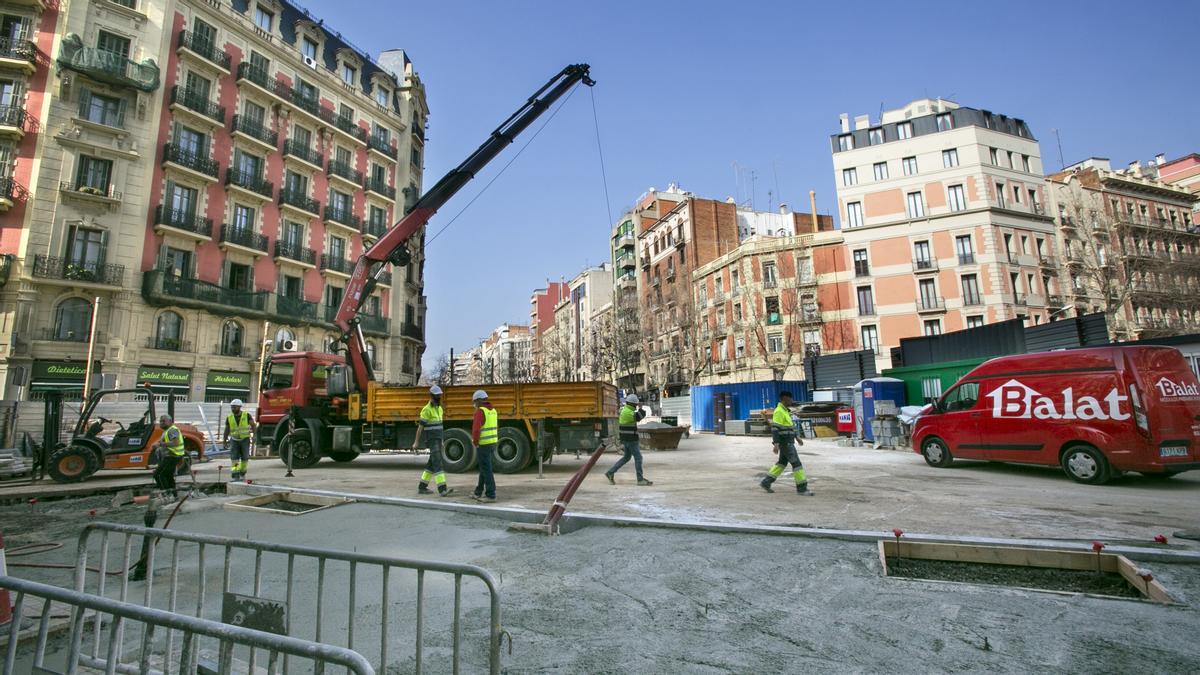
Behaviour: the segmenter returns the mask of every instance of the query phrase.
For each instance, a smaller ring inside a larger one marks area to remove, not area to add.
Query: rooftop
[[[836,153],[913,138],[919,136],[973,126],[1021,137],[1037,142],[1026,123],[1021,119],[986,110],[960,106],[956,102],[940,99],[918,99],[900,108],[883,112],[881,119],[872,123],[869,115],[859,115],[854,118],[854,126],[852,130],[848,114],[844,113],[839,116],[840,132],[831,135],[831,150]]]

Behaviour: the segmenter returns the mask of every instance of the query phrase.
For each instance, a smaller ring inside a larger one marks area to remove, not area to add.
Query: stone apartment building
[[[611,351],[611,329],[602,319],[611,305],[613,295],[612,268],[606,264],[586,269],[567,282],[563,300],[554,308],[554,330],[547,331],[541,347],[544,366],[541,381],[586,381],[608,378],[610,371],[608,364]]]
[[[529,326],[514,324],[503,324],[492,331],[480,346],[480,357],[484,383],[509,383],[528,382],[532,380],[532,340]]]
[[[250,397],[264,339],[275,349],[327,349],[335,331],[330,321],[356,257],[388,228],[420,192],[426,108],[423,85],[403,51],[388,51],[375,59],[289,0],[101,0],[69,3],[45,0],[4,5],[0,68],[8,78],[0,117],[22,124],[1,128],[0,250],[10,266],[0,297],[0,368],[8,394],[35,398],[50,387],[80,396],[93,300],[97,298],[94,368],[125,386],[149,380],[161,396],[169,391],[196,401]],[[412,246],[412,263],[391,273],[367,302],[362,323],[381,380],[416,383],[424,347],[423,236]]]
[[[985,110],[965,107],[943,99],[919,99],[872,122],[867,114],[856,117],[852,129],[847,115],[842,115],[840,131],[830,137],[844,246],[837,267],[847,270],[836,278],[851,286],[856,334],[862,348],[875,350],[879,370],[891,366],[890,351],[904,337],[939,334],[1017,317],[1032,325],[1048,321],[1063,308],[1051,302],[1061,298],[1053,218],[1048,215],[1039,146],[1024,120]]]

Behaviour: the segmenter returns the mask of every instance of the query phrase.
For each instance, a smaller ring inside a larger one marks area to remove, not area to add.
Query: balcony
[[[201,179],[208,181],[217,181],[219,174],[219,165],[214,161],[197,153],[192,152],[172,143],[168,143],[163,146],[163,166],[176,168]]]
[[[365,190],[375,193],[386,198],[391,201],[395,201],[396,192],[395,188],[388,185],[384,181],[380,181],[375,179],[370,179],[363,186]]]
[[[1064,307],[1066,305],[1064,296],[1052,294],[1047,296],[1047,306],[1055,309]]]
[[[154,336],[147,336],[143,348],[163,351],[182,352],[192,352],[192,342],[173,338]]]
[[[221,126],[225,125],[225,107],[215,103],[208,99],[206,93],[190,90],[178,85],[172,88],[170,96],[170,109],[177,111],[186,110],[195,113],[206,122],[210,124],[215,123]]]
[[[946,308],[944,298],[932,296],[923,296],[917,298],[916,303],[918,313],[944,312]]]
[[[1059,262],[1056,256],[1048,254],[1041,254],[1038,261],[1040,266],[1046,271],[1050,273],[1057,273]]]
[[[155,211],[155,231],[159,233],[168,232],[179,234],[201,241],[208,241],[212,239],[213,233],[213,221],[208,218],[201,217],[195,213],[172,209],[160,204]]]
[[[333,118],[333,126],[340,131],[360,144],[367,145],[367,131],[356,123],[350,118],[339,115]]]
[[[1014,294],[1013,299],[1013,304],[1017,306],[1028,306],[1028,297],[1023,294]]]
[[[122,286],[125,269],[123,265],[106,264],[100,261],[72,260],[65,258],[35,255],[32,276],[39,279],[47,280],[53,283],[60,282],[68,286],[94,285],[114,287]]]
[[[361,313],[359,316],[359,325],[365,333],[383,336],[387,336],[389,332],[388,327],[388,319],[385,317],[371,314]]]
[[[97,81],[119,87],[126,87],[148,92],[156,91],[160,84],[160,70],[151,58],[139,63],[135,63],[122,54],[83,45],[82,39],[76,33],[67,33],[61,43],[57,64],[60,69],[72,70]]]
[[[387,231],[388,227],[384,222],[363,221],[362,226],[362,233],[364,237],[369,237],[377,240],[380,237]]]
[[[14,140],[18,140],[22,138],[27,130],[27,121],[31,118],[22,106],[12,105],[0,106],[0,137],[6,137]]]
[[[766,318],[766,325],[773,326],[782,325],[783,321],[783,317],[780,312],[776,311],[777,312],[768,312]]]
[[[820,311],[802,311],[799,317],[799,323],[802,325],[809,325],[822,323],[822,319]]]
[[[637,286],[636,276],[632,274],[628,274],[622,275],[617,279],[616,285],[618,289],[625,289],[634,290]]]
[[[314,323],[318,321],[319,304],[298,298],[277,294],[271,297],[270,301],[274,306],[274,315],[282,317],[289,317],[292,321],[284,320],[285,323]]]
[[[236,78],[239,83],[250,83],[265,93],[282,100],[288,100],[290,93],[290,87],[286,87],[283,83],[272,79],[267,70],[255,67],[248,61],[242,61],[237,68]]]
[[[643,254],[640,259],[640,267],[643,269],[649,268],[651,264],[649,250],[643,250]]]
[[[616,265],[618,269],[636,269],[636,263],[634,256],[630,251],[617,256],[616,261]]]
[[[636,237],[633,231],[629,230],[621,233],[616,239],[614,243],[615,247],[634,247],[636,243]]]
[[[267,129],[262,123],[239,114],[235,114],[232,119],[231,130],[234,136],[239,136],[256,143],[265,149],[274,152],[278,146],[278,133]]]
[[[327,165],[326,170],[327,175],[336,181],[340,181],[352,190],[356,190],[361,189],[364,179],[362,172],[354,169],[347,163],[330,160]]]
[[[976,259],[974,253],[959,253],[957,257],[959,265],[976,265]]]
[[[870,267],[866,263],[856,262],[854,266],[855,278],[870,277]]]
[[[277,261],[283,260],[290,261],[299,265],[311,268],[315,268],[316,264],[316,254],[312,249],[293,242],[281,241],[276,241],[274,248],[274,256]]]
[[[324,221],[328,224],[342,227],[355,232],[360,232],[362,228],[362,220],[348,209],[342,209],[336,208],[331,205],[327,205],[324,210]]]
[[[246,227],[238,227],[223,223],[221,227],[219,242],[222,249],[234,248],[248,252],[257,257],[266,255],[269,249],[267,237]]]
[[[963,296],[963,303],[964,307],[980,306],[983,305],[982,295],[974,294],[968,294]]]
[[[406,321],[402,323],[401,334],[405,337],[420,341],[424,341],[424,334],[422,326],[414,322]]]
[[[368,136],[367,143],[369,150],[378,153],[393,162],[397,162],[398,153],[397,149],[391,145],[390,138],[387,138],[373,134]]]
[[[322,166],[322,161],[321,154],[310,147],[294,139],[288,139],[284,145],[283,154],[285,158],[291,158],[305,163],[315,169],[321,170]]]
[[[16,68],[24,71],[28,74],[32,74],[36,69],[38,61],[38,51],[35,45],[29,40],[6,37],[0,39],[0,67],[9,68]]]
[[[913,270],[914,274],[918,274],[934,272],[938,271],[938,264],[936,259],[913,259]]]
[[[393,284],[394,273],[390,270],[380,273],[376,278],[378,284],[382,286],[391,287]]]
[[[0,177],[0,213],[8,211],[17,201],[21,201],[27,198],[28,194],[27,190],[21,185],[17,183],[10,177]]]
[[[726,373],[730,372],[731,368],[731,361],[728,359],[719,359],[714,362],[714,368],[715,372],[720,373]]]
[[[290,207],[312,216],[320,216],[320,205],[318,201],[309,197],[303,192],[299,190],[285,188],[280,190],[278,202],[282,207]]]
[[[858,308],[858,316],[863,317],[868,317],[875,316],[876,312],[875,308],[872,303],[872,305],[863,305]]]
[[[178,306],[202,309],[221,315],[236,315],[250,317],[264,317],[267,312],[267,292],[232,289],[189,277],[177,276],[167,270],[155,269],[144,272],[142,293],[148,304],[156,306]]]
[[[230,73],[231,59],[229,53],[219,49],[213,40],[197,36],[194,32],[183,31],[178,35],[177,50],[184,54],[192,54],[217,67],[226,74]]]
[[[123,197],[122,193],[114,189],[113,184],[103,188],[67,182],[60,182],[60,192],[66,197],[83,201],[113,205],[119,204]]]
[[[329,273],[336,274],[348,277],[352,270],[352,266],[350,262],[343,257],[326,254],[321,254],[319,265],[319,269],[324,273]]]
[[[274,192],[274,184],[265,180],[262,176],[243,171],[230,167],[226,172],[226,186],[242,192],[249,196],[265,201],[271,200]]]

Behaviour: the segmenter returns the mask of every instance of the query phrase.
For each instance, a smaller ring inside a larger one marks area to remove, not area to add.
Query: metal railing
[[[320,203],[316,200],[307,196],[305,193],[299,190],[285,187],[279,191],[278,201],[280,205],[291,205],[314,215],[320,213]]]
[[[958,253],[958,265],[971,265],[976,264],[976,259],[974,253]]]
[[[123,196],[121,192],[116,190],[113,184],[103,187],[98,187],[90,185],[62,181],[60,184],[60,191],[66,193],[77,195],[83,195],[118,201],[122,200]]]
[[[252,654],[260,650],[267,652],[268,672],[277,672],[279,661],[294,658],[311,661],[313,672],[323,673],[326,665],[339,666],[356,675],[374,675],[375,670],[364,656],[350,649],[181,614],[7,576],[0,576],[0,587],[15,595],[14,616],[20,617],[26,606],[40,600],[40,614],[32,668],[45,669],[53,603],[62,603],[71,607],[66,673],[77,673],[80,666],[103,670],[107,673],[197,673],[202,644],[216,644],[217,673],[243,672],[244,665],[233,661],[238,646],[248,648]],[[3,673],[16,673],[21,620],[13,620],[8,628],[9,638],[4,661]],[[127,629],[142,635],[140,652],[134,657],[126,657],[126,644],[121,641]],[[95,646],[90,655],[83,652],[84,634],[90,625],[94,631]],[[174,647],[176,633],[181,638],[178,653]]]
[[[41,255],[35,255],[32,273],[35,278],[53,279],[118,286],[122,285],[125,269],[123,265],[107,264],[102,261],[76,260],[60,257],[52,257]]]
[[[164,205],[159,205],[156,209],[155,223],[161,225],[190,232],[212,238],[213,231],[213,221],[209,218],[202,217],[196,214],[181,210],[168,208]]]
[[[395,148],[391,146],[390,138],[385,138],[374,134],[368,135],[367,143],[369,148],[385,155],[393,160],[397,160],[398,152]]]
[[[216,121],[224,123],[225,108],[209,100],[206,94],[201,92],[192,90],[177,85],[171,89],[170,104],[178,104]]]
[[[364,188],[369,191],[379,194],[391,200],[395,199],[396,192],[395,188],[386,184],[386,182],[375,179],[370,179],[365,183]]]
[[[388,332],[388,319],[382,316],[363,313],[359,315],[360,325],[363,331],[373,333],[386,335]]]
[[[231,64],[231,56],[226,52],[218,49],[214,40],[197,36],[194,32],[183,31],[179,34],[178,47],[187,49],[228,71]]]
[[[331,205],[327,205],[324,210],[324,220],[334,222],[356,230],[361,230],[362,224],[362,219],[354,214],[348,209],[334,207]]]
[[[173,143],[164,144],[163,153],[163,162],[170,162],[206,175],[216,179],[219,174],[219,167],[218,163],[208,158],[187,150]]]
[[[421,326],[413,322],[405,321],[402,327],[402,336],[419,340],[424,340],[424,333]]]
[[[232,119],[232,131],[241,133],[274,147],[278,146],[278,133],[268,129],[259,121],[247,118],[243,115],[239,114],[235,114]]]
[[[937,296],[919,296],[917,300],[917,306],[919,311],[941,311],[945,310],[945,303],[944,298]]]
[[[144,343],[145,349],[152,349],[164,351],[187,352],[192,352],[190,341],[187,341],[174,338],[151,336],[147,336]]]
[[[235,79],[251,82],[275,96],[286,100],[290,98],[290,87],[285,87],[281,81],[271,79],[270,75],[266,69],[254,66],[250,61],[242,61],[238,66]]]
[[[307,145],[302,143],[295,139],[289,139],[285,142],[283,152],[284,156],[291,156],[318,167],[322,165],[321,154]]]
[[[320,261],[319,268],[323,270],[329,270],[345,274],[349,274],[352,269],[351,263],[343,257],[323,253],[320,257]]]
[[[312,249],[300,245],[300,243],[277,240],[275,243],[275,256],[289,259],[305,263],[311,265],[315,265],[315,253]]]
[[[24,107],[16,105],[0,105],[0,126],[9,127],[25,130],[28,114]]]
[[[273,196],[274,186],[272,182],[265,180],[261,174],[256,174],[231,167],[226,170],[226,185],[232,185],[240,187],[260,195],[269,199]]]
[[[918,258],[913,260],[913,268],[914,272],[936,271],[938,268],[938,264],[936,260],[931,258]]]
[[[388,227],[384,222],[365,220],[362,224],[362,235],[378,238],[380,237],[387,231]]]
[[[0,58],[23,60],[36,64],[37,56],[37,49],[31,41],[23,39],[16,39],[9,37],[0,38]]]
[[[353,168],[347,163],[334,160],[330,160],[327,165],[326,171],[328,176],[336,176],[347,180],[358,185],[362,184],[364,177],[362,172]]]
[[[352,118],[340,114],[333,118],[333,123],[336,128],[350,135],[361,142],[366,144],[367,138],[367,131],[356,123]]]
[[[266,253],[269,249],[267,237],[247,227],[240,227],[228,224],[222,224],[220,234],[220,242],[252,249]]]

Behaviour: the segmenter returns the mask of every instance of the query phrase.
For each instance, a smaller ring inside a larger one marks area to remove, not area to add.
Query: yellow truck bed
[[[474,410],[471,398],[474,392],[481,388],[488,392],[490,401],[497,411],[501,420],[520,419],[530,426],[540,419],[616,418],[618,411],[618,399],[614,385],[598,382],[540,383],[456,386],[444,387],[442,399],[445,422],[471,422]],[[398,387],[372,383],[367,392],[363,422],[417,421],[421,408],[429,401],[428,388],[423,386]]]

